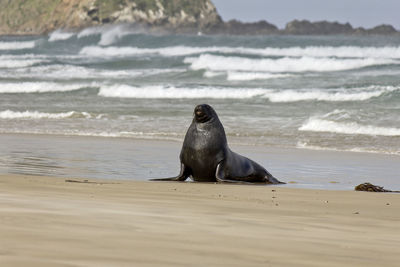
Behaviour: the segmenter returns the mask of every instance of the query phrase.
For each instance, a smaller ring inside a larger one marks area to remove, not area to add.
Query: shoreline
[[[98,178],[112,180],[131,180],[142,181],[152,178],[158,178],[175,176],[179,171],[179,155],[182,143],[175,141],[151,140],[131,138],[113,138],[77,136],[34,135],[28,134],[0,134],[0,142],[4,144],[0,153],[0,173],[30,174],[66,178],[64,177]],[[353,190],[356,185],[367,182],[392,190],[400,190],[400,184],[397,178],[400,171],[400,158],[396,155],[377,154],[357,152],[347,152],[273,147],[230,144],[231,149],[236,152],[254,160],[262,165],[275,176],[287,183],[284,187],[308,188],[335,190]]]
[[[184,138],[184,134],[179,138],[163,138],[155,136],[147,137],[139,136],[124,136],[100,135],[71,134],[67,133],[66,134],[54,133],[38,133],[20,132],[16,133],[10,132],[1,132],[0,135],[9,136],[38,136],[62,138],[83,138],[106,139],[124,140],[143,141],[166,142],[177,143],[182,144]],[[230,142],[228,141],[229,145],[233,146],[246,147],[261,147],[277,149],[298,150],[322,152],[333,152],[344,153],[365,154],[380,155],[391,156],[400,156],[400,152],[392,152],[373,150],[351,149],[343,149],[323,147],[302,145],[290,146],[278,146],[280,145],[272,146],[267,144],[259,143],[252,143]],[[232,136],[228,136],[227,135],[228,139]]]
[[[0,175],[0,208],[3,218],[0,222],[0,258],[2,263],[8,266],[116,266],[188,266],[220,265],[239,266],[396,266],[399,250],[397,245],[400,241],[398,234],[400,215],[397,211],[400,204],[400,196],[396,194],[283,188],[274,186],[257,186],[189,183],[122,181],[88,179],[90,183],[69,183],[62,179],[22,175]]]

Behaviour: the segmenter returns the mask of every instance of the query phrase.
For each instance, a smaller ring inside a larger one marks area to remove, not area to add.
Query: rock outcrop
[[[315,22],[311,22],[307,20],[294,20],[286,24],[285,29],[281,32],[285,34],[302,35],[387,35],[400,34],[393,26],[389,25],[382,24],[375,27],[371,29],[359,28],[354,28],[348,23],[343,24],[338,22],[319,21]]]
[[[305,20],[295,20],[288,23],[287,24],[283,32],[287,34],[304,35],[316,35],[339,34],[351,34],[354,30],[352,26],[349,23],[343,24],[336,22],[318,21],[320,22],[312,22]]]
[[[393,26],[385,24],[381,24],[383,25],[379,25],[371,29],[369,29],[367,30],[367,34],[371,34],[388,35],[397,34],[399,33]]]
[[[114,23],[135,23],[147,25],[150,28],[160,28],[176,32],[190,32],[205,31],[222,23],[222,20],[218,14],[215,7],[210,0],[28,0],[0,0],[0,34],[43,34],[60,28],[67,29],[78,29],[86,27]]]

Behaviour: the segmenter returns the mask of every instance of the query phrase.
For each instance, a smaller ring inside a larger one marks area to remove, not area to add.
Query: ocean
[[[225,128],[230,145],[321,151],[347,151],[355,154],[363,152],[378,156],[387,155],[397,158],[400,154],[400,36],[226,36],[190,35],[150,35],[123,25],[118,26],[90,28],[77,32],[56,31],[48,35],[38,36],[0,37],[0,134],[9,135],[21,134],[55,136],[101,137],[108,141],[113,138],[176,141],[178,152],[185,133],[192,119],[193,109],[197,104],[208,103],[215,108]],[[3,151],[3,165],[7,165]]]

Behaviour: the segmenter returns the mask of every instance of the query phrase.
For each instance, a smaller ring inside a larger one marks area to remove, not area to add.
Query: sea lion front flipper
[[[225,177],[225,172],[223,166],[224,161],[219,162],[216,168],[216,174],[215,174],[217,182],[224,182],[228,180]]]
[[[166,178],[162,178],[148,179],[151,181],[184,181],[188,178],[190,174],[189,175],[189,170],[182,162],[181,164],[181,168],[180,173],[179,175],[175,177]]]

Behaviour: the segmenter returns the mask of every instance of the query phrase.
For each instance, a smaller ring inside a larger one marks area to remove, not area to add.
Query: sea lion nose
[[[204,113],[203,109],[201,105],[197,105],[199,106],[196,106],[194,112],[196,116],[200,116],[204,115]]]

